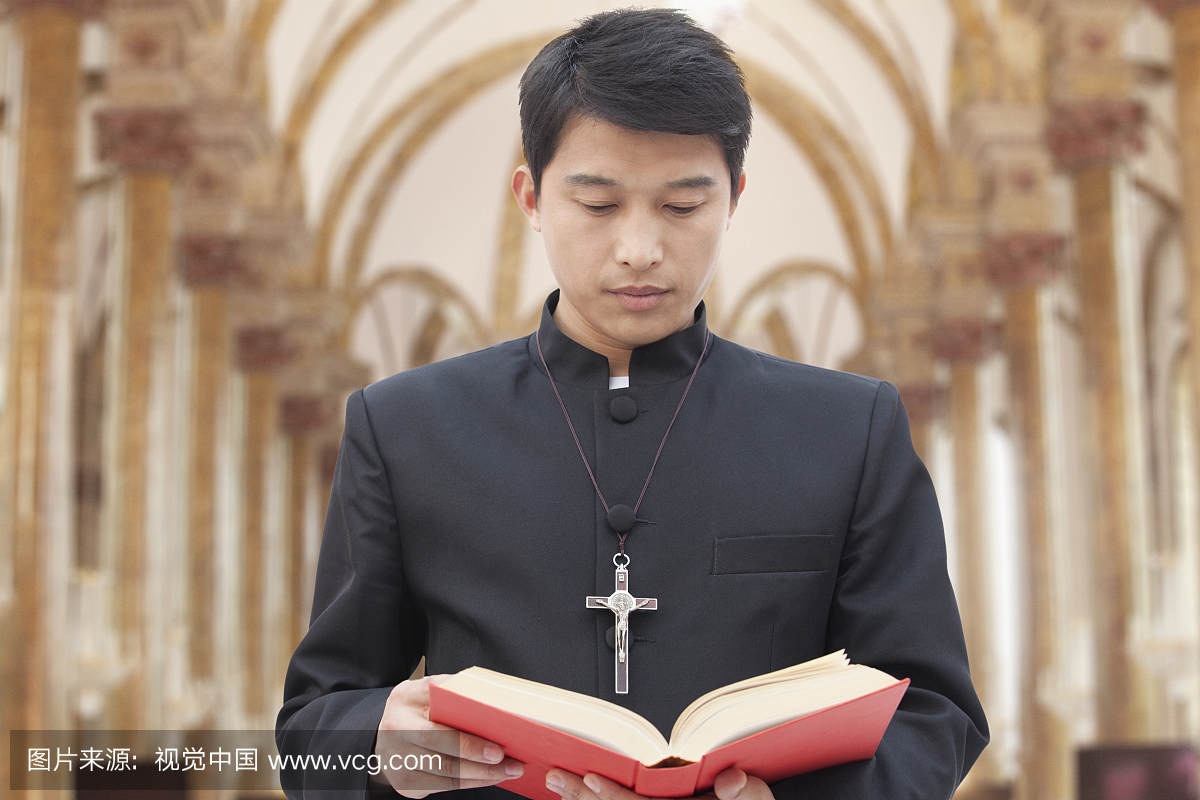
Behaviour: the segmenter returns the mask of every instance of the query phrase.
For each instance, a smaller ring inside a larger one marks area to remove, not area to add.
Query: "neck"
[[[592,351],[606,357],[609,362],[609,377],[626,377],[629,373],[629,366],[633,347],[616,342],[593,329],[573,307],[560,299],[558,306],[553,313],[554,320],[560,331],[569,338]]]
[[[631,350],[619,350],[615,354],[603,353],[608,358],[609,364],[609,373],[610,377],[627,377],[629,374],[629,367]]]

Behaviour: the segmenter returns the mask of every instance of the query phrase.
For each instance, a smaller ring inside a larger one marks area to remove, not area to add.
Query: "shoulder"
[[[898,394],[891,384],[876,378],[805,364],[758,351],[718,338],[713,350],[714,365],[719,375],[733,385],[747,392],[808,398],[819,397],[831,402],[847,402],[857,405],[866,404],[871,407],[879,400],[898,399]]]
[[[528,367],[527,337],[501,343],[463,355],[406,370],[372,384],[363,390],[364,402],[370,407],[429,402],[438,402],[439,398],[450,396],[470,396],[487,391],[504,381],[505,377],[515,375]]]
[[[904,412],[897,389],[889,383],[875,378],[795,362],[718,339],[712,355],[714,381],[713,390],[720,396],[713,401],[735,414],[741,414],[768,428],[779,430],[813,430],[832,440],[840,439],[845,446],[866,436],[879,425],[890,429]]]

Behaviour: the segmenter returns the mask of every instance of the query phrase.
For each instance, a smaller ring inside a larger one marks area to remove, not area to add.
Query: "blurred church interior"
[[[581,16],[620,5],[599,0],[5,0],[0,20],[0,717],[2,729],[272,729],[288,656],[306,626],[315,561],[347,393],[384,376],[532,332],[552,280],[541,243],[513,202],[507,180],[521,160],[516,81],[533,53]],[[1200,350],[1191,335],[1200,328],[1200,2],[1193,0],[696,0],[676,3],[728,41],[744,71],[756,114],[744,194],[706,304],[716,334],[787,358],[887,379],[901,388],[915,441],[938,487],[975,680],[992,724],[992,743],[957,795],[962,798],[1081,799],[1080,754],[1102,748],[1196,747],[1200,737]],[[1151,798],[1136,781],[1099,799]]]

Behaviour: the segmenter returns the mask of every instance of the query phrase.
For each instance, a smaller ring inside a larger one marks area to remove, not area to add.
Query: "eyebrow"
[[[667,189],[683,189],[712,188],[717,185],[717,181],[711,176],[697,176],[689,177],[672,181],[667,184]]]
[[[565,180],[568,184],[578,186],[603,187],[615,188],[620,187],[620,183],[614,179],[592,174],[582,173],[576,173],[567,176]],[[712,188],[717,185],[717,181],[710,176],[698,175],[675,180],[666,184],[666,189],[703,189]]]
[[[619,182],[613,179],[591,174],[579,173],[566,176],[566,182],[571,185],[580,186],[605,187],[619,187]]]

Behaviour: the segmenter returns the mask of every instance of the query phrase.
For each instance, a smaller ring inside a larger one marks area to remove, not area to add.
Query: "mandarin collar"
[[[558,328],[552,316],[561,295],[558,289],[549,295],[544,305],[538,332],[527,340],[530,356],[536,368],[546,374],[538,350],[538,342],[556,382],[607,390],[609,385],[609,366],[607,358],[572,340]],[[632,351],[629,369],[630,386],[661,384],[685,378],[691,374],[704,348],[708,334],[705,305],[702,301],[696,308],[693,324],[682,330],[650,344],[636,348]]]

